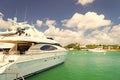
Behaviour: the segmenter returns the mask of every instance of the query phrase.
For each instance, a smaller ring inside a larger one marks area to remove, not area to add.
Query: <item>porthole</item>
[[[47,60],[43,60],[46,62],[47,62]]]

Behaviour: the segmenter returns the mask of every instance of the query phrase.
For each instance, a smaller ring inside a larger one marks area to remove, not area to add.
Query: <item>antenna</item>
[[[26,18],[27,14],[27,8],[26,6],[25,11],[24,21],[26,21],[26,20],[27,16]]]
[[[17,9],[16,7],[15,16],[16,18],[17,16]]]

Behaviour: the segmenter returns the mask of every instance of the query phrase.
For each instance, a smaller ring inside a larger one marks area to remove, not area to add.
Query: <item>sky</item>
[[[5,29],[9,28],[12,24],[13,20],[15,22],[22,22],[27,21],[28,23],[26,24],[34,24],[37,29],[42,32],[47,36],[51,36],[52,37],[57,41],[61,43],[62,45],[66,45],[72,43],[89,44],[118,44],[120,45],[120,20],[120,0],[0,0],[0,31],[2,31]]]

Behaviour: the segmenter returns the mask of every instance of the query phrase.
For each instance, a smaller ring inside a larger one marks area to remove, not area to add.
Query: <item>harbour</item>
[[[26,79],[27,80],[120,80],[120,76],[119,78],[120,72],[120,57],[119,59],[120,55],[120,52],[106,52],[106,54],[105,55],[101,53],[95,53],[87,51],[69,51],[65,62],[64,63],[64,64],[58,66],[41,73],[37,74]]]
[[[120,12],[119,8],[120,4],[120,0],[109,0],[109,4],[104,0],[51,0],[53,1],[45,0],[2,0],[0,4],[0,80],[120,80]]]

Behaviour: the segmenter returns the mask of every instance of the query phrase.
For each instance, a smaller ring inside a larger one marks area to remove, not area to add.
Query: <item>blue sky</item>
[[[36,24],[37,28],[43,32],[48,36],[52,36],[58,41],[65,41],[60,43],[65,44],[66,44],[76,42],[85,44],[85,43],[89,44],[90,43],[109,44],[119,44],[118,39],[119,41],[119,37],[117,38],[116,36],[112,37],[112,35],[118,35],[118,33],[115,33],[115,30],[119,30],[120,16],[120,0],[0,0],[0,12],[2,15],[1,24],[7,24],[8,20],[8,18],[13,20],[14,17],[16,17],[18,22],[21,21],[27,20],[29,24]],[[97,36],[101,36],[102,40],[101,38],[99,41]],[[1,29],[4,28],[2,25],[0,25]],[[99,24],[99,18],[101,22]],[[52,34],[50,33],[54,31],[54,33]],[[87,24],[87,21],[89,25],[85,25]],[[97,26],[92,26],[92,25],[96,25]],[[104,37],[101,35],[105,35]],[[115,39],[115,43],[114,41],[113,39]],[[92,16],[92,18],[89,17]],[[72,39],[75,38],[75,40]],[[6,23],[3,22],[5,21]],[[98,24],[93,24],[96,23]],[[57,35],[60,34],[62,35]],[[62,36],[65,35],[67,36]],[[109,42],[107,41],[110,40]],[[93,17],[93,21],[92,19]],[[106,29],[106,33],[105,31]],[[99,31],[99,35],[98,33]]]
[[[77,0],[49,0],[51,1],[47,0],[1,0],[0,7],[0,13],[1,11],[4,15],[5,20],[6,19],[8,18],[12,18],[16,16],[20,21],[24,20],[25,16],[25,12],[27,14],[26,17],[28,21],[30,21],[34,22],[38,19],[43,19],[43,20],[47,18],[54,19],[58,21],[58,22],[62,20],[63,19],[70,18],[74,13],[78,12],[83,14],[89,11],[96,12],[99,14],[104,14],[106,17],[107,18],[112,20],[116,22],[114,23],[118,23],[119,22],[118,18],[120,15],[120,8],[119,10],[120,5],[118,4],[120,4],[120,0],[113,0],[115,1],[111,0],[107,1],[103,0],[96,0],[91,4],[90,4],[83,6],[79,4],[77,4]]]

